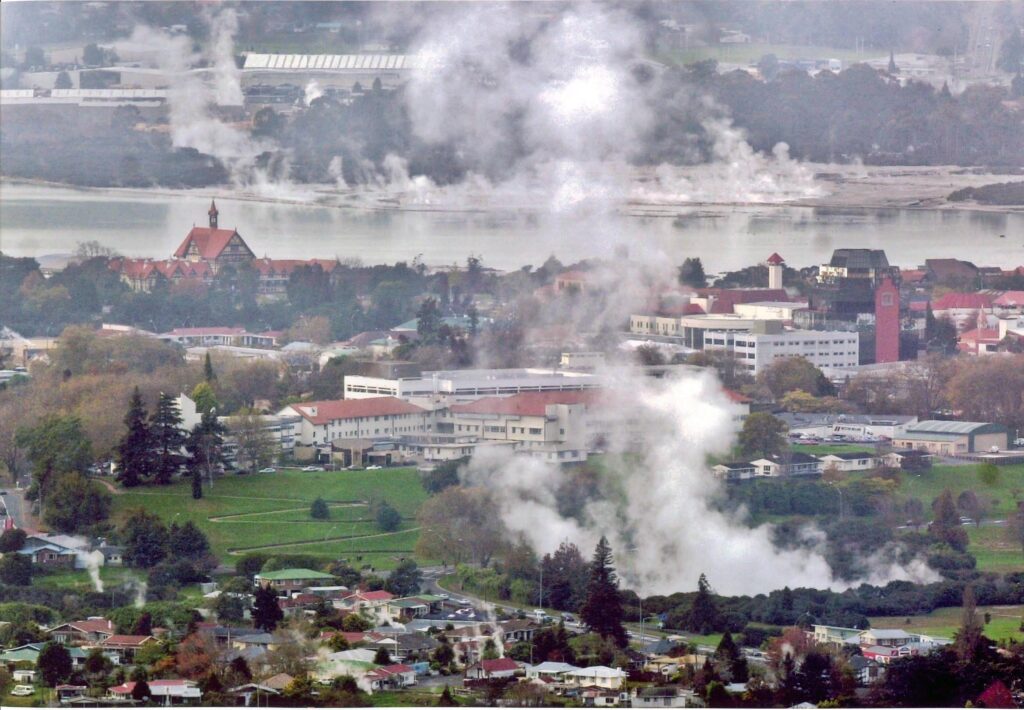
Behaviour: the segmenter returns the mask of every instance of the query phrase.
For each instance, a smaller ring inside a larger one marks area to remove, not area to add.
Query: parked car
[[[960,519],[960,523],[963,524],[969,524],[973,523],[973,519],[969,517],[965,516],[961,516]]]
[[[24,697],[33,695],[34,691],[34,687],[27,685],[18,685],[9,693],[13,696]]]
[[[302,468],[301,471],[306,472],[314,472],[325,471],[324,467],[320,466],[309,465]]]
[[[379,465],[371,465],[366,467],[366,470],[381,470],[383,467]]]
[[[272,467],[267,467],[262,469],[261,470],[260,468],[259,473],[275,473],[276,469]]]
[[[571,624],[575,623],[576,621],[575,617],[572,614],[564,613],[561,616],[562,621]]]

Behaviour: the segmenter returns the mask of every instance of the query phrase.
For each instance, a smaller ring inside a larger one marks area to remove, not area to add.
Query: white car
[[[316,472],[325,470],[323,467],[310,465],[311,466],[306,466],[301,469],[301,471],[306,472]]]
[[[24,697],[33,695],[35,691],[33,687],[28,685],[18,685],[9,693],[13,696]]]
[[[379,465],[371,465],[366,467],[366,470],[381,470],[383,467]]]
[[[260,469],[259,472],[260,473],[266,474],[271,473],[275,473],[276,469],[272,467],[265,467],[267,468]]]

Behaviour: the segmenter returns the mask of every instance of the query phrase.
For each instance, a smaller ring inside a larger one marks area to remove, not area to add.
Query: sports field
[[[386,568],[394,566],[400,557],[410,557],[418,535],[414,515],[426,496],[415,468],[371,471],[304,472],[293,469],[280,469],[274,474],[233,475],[217,479],[212,488],[204,486],[204,498],[193,500],[189,483],[182,482],[166,487],[149,486],[121,492],[113,497],[114,518],[119,522],[130,510],[141,507],[160,516],[168,523],[192,521],[205,532],[222,563],[230,565],[239,556],[249,552],[273,554],[311,554],[333,559],[346,559],[353,564]],[[387,533],[379,531],[370,509],[373,500],[385,500],[397,509],[404,519],[398,531]],[[329,520],[313,520],[309,513],[310,505],[319,496],[329,504]]]
[[[929,614],[910,617],[870,617],[872,628],[898,628],[906,631],[952,638],[961,624],[961,609],[957,607],[949,607],[936,610]],[[1024,639],[1024,633],[1020,630],[1024,606],[1006,606],[978,607],[977,612],[983,622],[985,613],[990,614],[990,620],[985,626],[985,635],[995,641],[1012,638],[1019,640]]]

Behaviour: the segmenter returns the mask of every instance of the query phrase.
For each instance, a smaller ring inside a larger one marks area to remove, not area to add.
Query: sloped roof
[[[518,670],[519,666],[517,662],[510,658],[500,658],[498,659],[487,659],[479,661],[479,666],[485,671],[489,673]]]
[[[990,307],[994,299],[990,294],[974,293],[948,292],[932,302],[931,306],[933,311],[940,311],[952,309],[981,309]]]
[[[523,416],[545,416],[547,406],[557,404],[594,404],[599,398],[601,393],[594,390],[567,390],[565,391],[535,392],[524,392],[507,397],[486,397],[469,403],[452,405],[449,410],[453,413],[480,414],[497,414]]]
[[[766,261],[769,264],[775,265],[779,264],[784,263],[784,259],[776,252],[770,255]]]
[[[184,240],[174,253],[175,258],[183,258],[187,253],[190,242],[195,244],[201,258],[211,260],[218,258],[224,250],[233,236],[237,235],[237,230],[215,229],[207,227],[193,227]]]
[[[872,249],[844,249],[834,249],[829,265],[833,267],[851,269],[883,269],[889,266],[884,250]]]
[[[319,401],[294,404],[290,407],[313,424],[320,425],[336,420],[363,418],[375,416],[385,416],[422,413],[427,411],[393,396],[348,400],[337,400]]]

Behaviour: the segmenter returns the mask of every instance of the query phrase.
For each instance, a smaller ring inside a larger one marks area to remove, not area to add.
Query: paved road
[[[13,518],[16,527],[22,529],[33,529],[33,522],[30,513],[30,504],[23,499],[24,490],[12,488],[2,488],[5,492],[3,500],[8,515]]]

